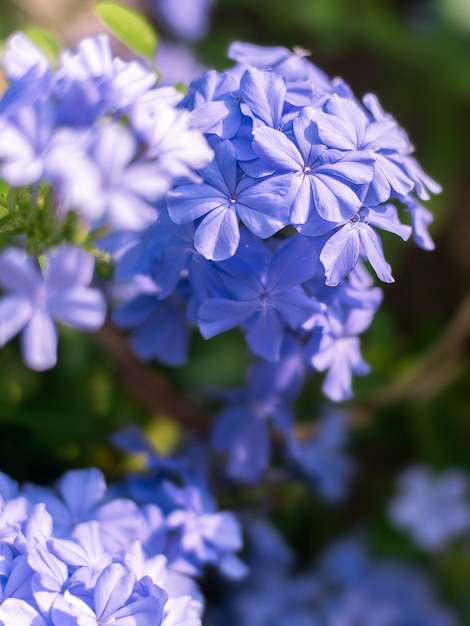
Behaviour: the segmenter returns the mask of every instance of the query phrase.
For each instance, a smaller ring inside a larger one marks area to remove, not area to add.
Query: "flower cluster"
[[[277,532],[265,521],[251,518],[246,525],[248,541],[251,545],[248,559],[251,567],[250,576],[229,591],[226,598],[217,599],[214,606],[208,607],[210,621],[216,626],[244,624],[248,626],[308,626],[328,624],[340,625],[360,624],[366,626],[395,626],[409,624],[424,626],[454,626],[456,621],[452,613],[439,603],[430,582],[422,572],[406,564],[394,561],[373,559],[359,539],[346,539],[335,543],[322,552],[317,565],[299,573],[294,573],[293,557]]]
[[[227,473],[236,480],[255,481],[269,463],[269,423],[284,434],[290,456],[297,465],[306,465],[292,437],[292,403],[300,392],[304,378],[315,371],[326,372],[322,389],[331,400],[344,400],[352,395],[352,374],[363,375],[370,370],[361,355],[359,335],[368,327],[382,298],[364,264],[368,261],[382,281],[393,281],[377,229],[386,230],[406,239],[412,232],[419,246],[432,247],[426,228],[430,213],[417,201],[440,189],[419,168],[406,135],[370,94],[359,103],[342,80],[330,80],[299,52],[293,53],[281,48],[266,49],[239,43],[231,46],[229,56],[238,62],[233,68],[221,73],[210,71],[194,81],[181,105],[191,109],[191,127],[205,133],[215,159],[198,173],[202,180],[178,185],[167,194],[165,203],[161,203],[158,221],[137,238],[126,233],[105,242],[116,261],[116,278],[132,281],[113,317],[116,324],[131,332],[131,344],[142,359],[156,358],[170,365],[181,365],[187,357],[190,335],[187,328],[195,324],[206,339],[239,327],[255,360],[244,386],[228,395],[229,405],[218,414],[212,438],[214,447],[228,455]],[[400,220],[410,214],[410,225]]]
[[[327,371],[323,391],[335,401],[351,397],[351,374],[365,374],[369,368],[361,357],[358,337],[368,326],[382,298],[363,262],[369,262],[381,280],[392,282],[391,269],[384,257],[378,228],[406,238],[412,233],[422,247],[432,247],[426,228],[430,213],[418,202],[440,188],[419,169],[406,135],[370,94],[360,103],[341,80],[331,81],[303,56],[280,48],[266,49],[235,43],[228,53],[238,64],[223,73],[210,71],[194,81],[181,105],[191,110],[191,128],[204,132],[214,153],[213,162],[198,171],[201,180],[175,185],[159,208],[159,219],[143,234],[106,242],[117,263],[117,278],[138,278],[113,317],[117,324],[132,331],[132,344],[142,358],[158,358],[169,364],[181,364],[188,349],[188,334],[176,331],[176,320],[183,316],[207,338],[241,327],[252,355],[273,363],[281,361],[285,344],[297,341],[304,355],[304,371]],[[161,319],[167,331],[155,330],[155,319]],[[173,350],[168,350],[164,338],[172,335]],[[401,214],[411,216],[410,224],[401,223]]]
[[[52,68],[45,55],[21,32],[8,39],[2,65],[11,84],[0,101],[0,177],[12,187],[27,187],[33,189],[28,208],[29,215],[45,184],[53,190],[52,203],[40,202],[38,211],[51,213],[56,221],[65,220],[72,213],[79,218],[81,230],[88,234],[101,227],[109,231],[140,232],[158,219],[156,204],[176,183],[199,180],[194,170],[209,164],[213,153],[200,133],[189,128],[189,113],[177,105],[182,96],[173,89],[155,89],[156,75],[138,62],[126,62],[112,56],[108,39],[103,36],[81,42],[76,53],[63,51],[57,69]],[[1,284],[8,294],[1,302],[0,324],[2,345],[23,328],[23,351],[26,363],[34,369],[41,370],[55,366],[57,337],[51,316],[82,330],[97,330],[104,321],[105,309],[104,296],[88,286],[92,280],[94,261],[86,252],[70,246],[47,250],[47,241],[41,241],[42,253],[37,259],[29,258],[17,249],[10,249],[3,253],[1,261]]]
[[[391,232],[406,240],[411,233],[422,248],[433,247],[427,231],[430,215],[419,202],[440,189],[419,167],[406,134],[369,94],[360,103],[341,79],[330,80],[300,52],[233,43],[228,54],[237,64],[225,72],[208,71],[192,82],[185,97],[173,88],[157,88],[155,74],[141,63],[113,57],[105,36],[83,40],[75,51],[63,51],[55,69],[32,42],[19,32],[8,40],[2,64],[10,83],[0,102],[0,176],[9,186],[29,190],[30,205],[57,221],[78,220],[78,234],[51,247],[45,234],[34,258],[12,247],[0,254],[0,283],[6,293],[0,301],[0,345],[22,331],[23,357],[29,366],[40,371],[55,365],[57,346],[56,320],[87,331],[99,329],[105,317],[105,298],[91,284],[94,264],[89,251],[113,259],[115,284],[104,291],[112,297],[114,324],[130,332],[130,341],[138,356],[178,367],[187,361],[191,328],[198,327],[205,339],[239,328],[254,360],[243,387],[226,396],[230,403],[217,417],[212,439],[215,448],[228,455],[228,475],[239,480],[256,480],[269,463],[269,423],[283,434],[290,460],[303,472],[312,475],[328,497],[338,497],[344,480],[328,486],[306,457],[307,443],[299,447],[292,434],[292,403],[299,394],[306,376],[324,371],[323,392],[338,402],[352,396],[352,376],[366,374],[369,369],[361,354],[359,336],[369,325],[381,301],[381,291],[373,283],[367,263],[384,282],[393,281],[377,229]],[[348,463],[338,458],[334,465],[341,476],[348,474]],[[334,436],[328,457],[343,438]],[[85,251],[77,248],[76,241],[86,241]],[[409,225],[401,220],[408,213]]]
[[[279,362],[283,345],[293,336],[304,350],[304,368],[327,372],[323,391],[335,401],[351,396],[351,373],[364,374],[368,369],[360,354],[358,335],[367,327],[381,299],[361,261],[368,261],[382,280],[392,282],[391,270],[384,258],[377,228],[393,232],[406,239],[412,231],[420,245],[431,246],[426,229],[429,213],[417,202],[439,188],[419,168],[406,135],[369,94],[361,105],[341,80],[331,81],[299,53],[234,44],[228,53],[238,64],[221,74],[211,70],[192,83],[184,101],[173,88],[154,88],[155,75],[139,63],[113,58],[105,37],[81,41],[76,52],[64,51],[54,72],[43,54],[20,33],[8,40],[3,64],[11,84],[0,102],[0,130],[3,140],[0,150],[0,176],[11,186],[53,185],[54,210],[59,217],[72,210],[90,231],[102,226],[109,234],[100,245],[111,253],[116,263],[116,279],[132,282],[115,316],[116,323],[132,330],[134,347],[143,358],[155,357],[174,365],[185,361],[189,325],[197,325],[206,339],[236,327],[242,329],[252,354],[270,362]],[[397,207],[411,214],[411,226],[401,223]]]
[[[241,534],[237,519],[228,512],[217,512],[206,485],[201,482],[184,482],[188,469],[175,463],[171,477],[146,482],[148,496],[144,505],[118,494],[125,486],[107,487],[102,473],[96,469],[69,471],[59,480],[55,489],[26,484],[22,489],[6,475],[0,473],[0,625],[5,626],[20,625],[54,626],[90,624],[130,624],[142,626],[171,626],[183,623],[189,626],[200,626],[204,600],[192,576],[200,574],[204,565],[210,564],[221,569],[227,577],[240,577],[246,569],[233,553],[241,547]]]

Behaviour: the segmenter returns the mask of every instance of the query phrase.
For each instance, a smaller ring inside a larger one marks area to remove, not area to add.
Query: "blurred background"
[[[359,97],[371,91],[409,134],[423,169],[443,186],[443,192],[426,204],[435,217],[431,232],[437,248],[430,253],[383,234],[386,256],[394,270],[395,284],[383,286],[384,304],[363,339],[363,354],[372,367],[372,374],[355,382],[356,396],[347,406],[353,427],[350,449],[358,465],[350,496],[333,513],[325,505],[301,497],[295,516],[287,505],[297,500],[297,491],[276,493],[273,514],[293,544],[303,542],[303,550],[309,554],[335,533],[346,532],[365,519],[375,548],[385,553],[409,554],[420,560],[412,545],[389,528],[384,513],[398,471],[418,461],[437,469],[459,467],[470,473],[470,6],[469,0],[256,0],[142,0],[131,3],[153,22],[162,41],[156,62],[166,84],[186,83],[204,67],[222,69],[231,65],[224,55],[230,42],[237,40],[266,45],[299,46],[312,52],[310,59],[332,77],[341,76]],[[110,445],[109,434],[133,422],[141,424],[160,450],[169,451],[181,438],[181,431],[164,411],[151,412],[128,390],[123,390],[118,360],[102,337],[86,337],[65,329],[60,343],[59,367],[41,375],[25,369],[14,342],[0,352],[0,468],[19,480],[49,481],[69,467],[100,465],[112,479],[131,463]],[[104,31],[87,0],[1,0],[0,36],[32,26],[48,30],[61,43],[72,46],[80,37]],[[154,370],[176,389],[184,389],[190,400],[202,386],[234,384],[241,380],[245,363],[244,346],[238,335],[229,335],[206,342],[195,337],[189,366],[177,371]],[[446,595],[462,603],[470,583],[470,559],[453,556],[452,566],[445,562],[438,574]],[[300,417],[314,418],[320,404],[320,380],[311,381],[298,406]],[[305,542],[305,534],[298,531],[315,518],[315,537]],[[129,54],[116,44],[119,54]]]

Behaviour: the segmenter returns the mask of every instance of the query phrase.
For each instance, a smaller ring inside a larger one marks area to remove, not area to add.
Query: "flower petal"
[[[57,361],[57,342],[58,344],[57,330],[53,320],[48,311],[43,309],[37,309],[33,314],[26,326],[21,337],[21,343],[23,358],[27,365],[32,369],[38,371],[43,371],[51,368],[55,366]]]

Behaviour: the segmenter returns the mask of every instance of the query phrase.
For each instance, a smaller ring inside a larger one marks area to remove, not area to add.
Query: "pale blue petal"
[[[396,207],[390,204],[380,206],[368,209],[365,221],[367,223],[382,229],[396,234],[405,241],[408,239],[411,234],[412,230],[410,226],[401,223],[399,219]]]
[[[199,310],[199,328],[204,338],[208,339],[242,324],[255,312],[259,304],[259,300],[243,301],[228,300],[212,298],[203,302]]]
[[[142,198],[124,188],[115,188],[108,193],[107,202],[107,208],[108,218],[110,223],[114,229],[128,229],[138,231],[144,230],[156,221],[158,215],[154,207]]]
[[[163,611],[163,607],[167,598],[166,594],[161,599],[151,595],[132,602],[113,613],[113,619],[112,623],[116,626],[154,626],[162,623]],[[184,626],[184,621],[180,626]],[[162,591],[162,594],[166,593]]]
[[[325,163],[315,168],[315,175],[321,174],[342,179],[357,185],[368,183],[372,180],[374,170],[375,156],[371,151],[354,151],[348,153],[331,163]],[[333,154],[337,151],[328,151],[327,155]]]
[[[335,354],[331,363],[328,371],[323,382],[322,389],[325,394],[332,400],[337,401],[344,401],[352,396],[352,375],[350,366],[348,362],[347,355],[340,349]]]
[[[258,185],[254,185],[249,191],[239,195],[236,204],[236,211],[246,227],[254,234],[263,239],[271,236],[283,228],[288,223],[289,213],[287,204],[282,196],[271,193],[272,186],[261,183]]]
[[[173,222],[177,224],[184,224],[192,221],[222,206],[226,206],[229,202],[227,195],[223,194],[212,186],[206,183],[179,186],[170,192],[167,197],[169,215]]]
[[[271,293],[281,293],[296,286],[301,284],[313,276],[318,270],[317,253],[307,238],[301,236],[297,236],[290,239],[274,256],[269,266],[266,283],[266,289]]]
[[[0,605],[0,623],[3,626],[49,626],[45,620],[29,603],[24,600],[16,598],[8,598]]]
[[[313,313],[318,311],[320,305],[313,299],[305,294],[305,292],[299,287],[279,295],[271,295],[269,301],[292,329],[296,329],[310,318]]]
[[[136,142],[135,138],[128,129],[121,125],[115,124],[108,124],[100,129],[94,149],[94,154],[107,185],[119,184],[123,172],[128,164],[132,159],[135,153],[136,147]]]
[[[58,320],[73,327],[88,331],[96,331],[103,325],[106,314],[106,302],[103,294],[100,290],[78,286],[60,292],[56,292],[49,300],[48,304],[50,310]]]
[[[398,194],[403,196],[409,193],[413,188],[413,180],[408,176],[401,163],[397,162],[383,154],[377,152],[376,157],[376,170],[380,170],[382,174],[386,179],[393,190]]]
[[[237,181],[237,161],[234,147],[231,142],[227,140],[219,141],[213,140],[211,144],[215,151],[213,162],[201,171],[202,176],[206,182],[217,190],[226,197],[231,197],[235,192]]]
[[[95,610],[98,620],[105,622],[112,617],[114,613],[124,605],[130,597],[136,580],[134,574],[118,563],[107,565],[99,577],[96,584],[94,597],[95,601]]]
[[[357,263],[360,251],[360,240],[357,226],[349,223],[342,227],[329,238],[325,244],[320,254],[320,259],[325,268],[326,280],[326,285],[333,286],[339,284],[344,277],[348,276]]]
[[[31,303],[26,297],[18,295],[10,295],[0,299],[0,347],[5,345],[9,341],[23,328],[33,313],[33,307]]]
[[[43,371],[51,368],[55,366],[57,361],[57,342],[58,344],[57,330],[54,322],[48,311],[41,309],[36,309],[26,326],[21,336],[21,343],[23,358],[26,364],[32,369],[38,371]]]
[[[372,266],[381,280],[388,283],[394,282],[390,265],[385,261],[381,240],[377,233],[372,228],[366,224],[360,224],[360,228],[358,230],[361,244],[361,248],[365,256]]]
[[[316,210],[314,202],[314,196],[312,190],[312,186],[308,176],[301,174],[293,177],[293,182],[291,190],[288,195],[292,198],[291,211],[291,222],[296,225],[303,225],[308,219],[310,214]]]
[[[60,480],[58,484],[58,489],[76,521],[85,521],[89,514],[90,510],[98,504],[103,498],[106,492],[106,483],[103,475],[101,471],[95,468],[89,469],[68,471]]]
[[[418,246],[426,250],[433,250],[435,247],[434,243],[427,229],[428,225],[433,222],[433,216],[430,211],[417,202],[413,201],[410,204],[410,208],[413,232],[413,237]]]
[[[298,171],[303,169],[304,163],[304,159],[295,144],[291,141],[281,132],[268,127],[260,127],[254,131],[253,148],[255,152],[258,156],[277,168],[282,171]]]
[[[361,202],[355,193],[349,186],[329,176],[321,174],[317,174],[314,176],[309,176],[312,188],[316,208],[321,217],[326,220],[333,222],[341,222],[352,217],[361,206]]]
[[[221,101],[211,101],[202,103],[198,105],[191,115],[191,128],[195,129],[207,134],[214,133],[218,134],[221,126],[221,122],[229,115],[230,111],[227,101],[223,100]]]
[[[70,246],[61,246],[56,252],[48,256],[49,263],[45,275],[45,281],[48,291],[67,289],[75,284],[88,285],[92,280],[94,268],[94,262],[93,257],[82,249]]]
[[[222,207],[212,211],[204,218],[196,230],[194,238],[194,244],[199,253],[209,260],[219,261],[227,259],[234,255],[238,247],[240,239],[240,234],[238,220],[235,210],[231,207]]]
[[[275,362],[279,361],[282,341],[284,334],[284,327],[279,314],[274,308],[268,305],[258,312],[254,321],[251,325],[249,331],[246,336],[246,340],[252,351],[259,356],[271,362]]]
[[[119,181],[119,186],[123,187],[150,202],[153,202],[163,197],[171,186],[172,180],[163,170],[158,163],[150,162],[132,165],[124,170]]]
[[[267,126],[276,127],[280,124],[286,93],[286,87],[284,79],[278,74],[273,72],[261,71],[255,68],[250,68],[244,73],[240,82],[240,95],[243,101],[255,116],[263,121]],[[242,103],[242,110],[246,113],[244,109]]]
[[[43,283],[43,278],[38,267],[37,268],[32,259],[26,255],[24,251],[14,248],[9,248],[0,255],[0,285],[6,289],[15,292],[23,293],[31,297],[39,286]]]

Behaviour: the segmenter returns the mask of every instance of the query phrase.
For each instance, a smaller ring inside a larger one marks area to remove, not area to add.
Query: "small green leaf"
[[[59,56],[61,45],[49,31],[36,26],[30,26],[25,29],[25,33],[44,53],[54,66],[55,65]]]
[[[139,55],[153,60],[156,50],[158,42],[157,36],[151,25],[141,14],[130,8],[114,2],[101,2],[95,7],[95,11],[100,20],[104,23],[111,32],[134,52]]]
[[[188,86],[183,82],[179,82],[175,84],[175,89],[182,93],[186,95],[188,92]]]
[[[0,204],[0,221],[4,219],[9,213],[8,209],[4,206]]]

